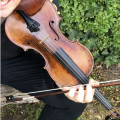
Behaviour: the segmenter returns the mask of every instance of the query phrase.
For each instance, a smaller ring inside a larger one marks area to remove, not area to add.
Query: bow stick
[[[70,91],[68,90],[55,92],[51,93],[47,93],[40,95],[33,96],[27,97],[21,97],[20,99],[20,96],[33,94],[37,93],[41,93],[53,91],[62,90],[63,88],[67,88],[66,87],[61,87],[61,88],[52,89],[39,91],[25,93],[12,95],[9,96],[5,96],[5,97],[4,101],[0,101],[3,103],[7,103],[11,102],[20,101],[28,99],[38,98],[48,96],[56,95],[66,93]],[[120,85],[120,82],[117,81],[120,81],[120,79],[116,80],[107,81],[99,82],[99,84],[99,85],[93,85],[92,84],[92,88],[96,88],[105,87],[116,85]],[[87,84],[82,85],[80,84],[77,85],[69,86],[67,86],[68,89],[69,88],[75,86],[80,86],[80,85],[83,86],[85,90],[86,88],[86,86]],[[116,83],[111,83],[113,82],[118,82]],[[104,84],[105,83],[110,83],[108,84]],[[100,85],[100,84],[102,84],[104,85]]]
[[[20,94],[18,94],[6,96],[3,98],[2,97],[1,104],[3,105],[7,103],[9,103],[19,101],[24,101],[28,102],[31,98],[31,100],[37,98],[48,96],[56,95],[66,93],[70,91],[68,90],[55,92],[51,93],[47,93],[40,95],[25,97],[22,95],[30,95],[36,93],[41,93],[48,92],[52,91],[61,90],[66,87],[62,87],[60,88],[52,89],[39,91],[31,92]],[[120,85],[120,82],[117,81],[120,81],[120,79],[117,80],[115,80],[107,81],[99,82],[99,85],[94,85],[92,85],[92,88],[96,88],[105,87],[116,85]],[[106,116],[109,118],[105,120],[112,120],[112,116],[113,116],[119,120],[120,119],[120,115],[119,110],[118,112],[116,108],[114,108],[108,112],[112,113],[111,114],[110,116]],[[86,89],[86,85],[88,84],[85,84],[81,86],[85,87],[83,88]],[[67,86],[67,88],[74,87],[72,86]],[[76,85],[73,86],[80,86],[80,84]],[[116,82],[117,83],[112,83],[112,82]],[[103,85],[100,85],[100,84],[104,84]],[[108,83],[106,84],[103,83]]]

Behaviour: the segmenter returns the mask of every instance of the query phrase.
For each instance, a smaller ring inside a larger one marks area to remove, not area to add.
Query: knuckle
[[[85,100],[81,97],[82,98],[78,97],[77,96],[77,101],[81,103],[85,102],[83,101]]]
[[[89,98],[85,99],[85,102],[89,103],[92,102],[93,98]]]

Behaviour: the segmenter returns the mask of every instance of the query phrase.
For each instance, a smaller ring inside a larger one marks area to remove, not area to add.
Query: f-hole
[[[54,39],[57,41],[59,40],[59,37],[57,33],[56,32],[53,27],[54,21],[50,21],[49,24],[50,27],[56,35],[58,37]]]

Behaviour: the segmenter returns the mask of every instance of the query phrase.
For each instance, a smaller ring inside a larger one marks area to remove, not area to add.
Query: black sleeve
[[[25,52],[21,49],[23,48],[21,48],[12,43],[7,36],[5,32],[5,20],[1,25],[1,59],[4,60],[10,59],[17,56],[18,55],[22,52]]]

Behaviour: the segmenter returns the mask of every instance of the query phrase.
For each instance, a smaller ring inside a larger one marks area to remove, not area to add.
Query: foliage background
[[[59,4],[61,9],[61,14],[62,18],[61,27],[62,32],[71,40],[75,40],[77,39],[83,44],[92,52],[94,59],[98,62],[103,61],[107,68],[111,65],[114,64],[120,63],[120,0],[59,0]]]

